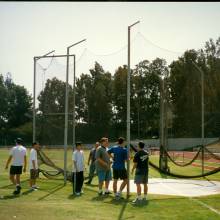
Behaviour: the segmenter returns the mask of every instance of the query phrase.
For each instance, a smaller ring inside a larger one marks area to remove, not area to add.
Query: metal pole
[[[127,151],[128,155],[127,166],[128,177],[127,190],[127,197],[129,197],[130,191],[130,159],[130,27],[128,27],[128,65],[127,82]]]
[[[76,43],[71,45],[72,46],[67,47],[67,59],[66,76],[66,89],[65,106],[65,123],[64,140],[64,183],[66,186],[67,176],[67,150],[68,132],[68,100],[69,92],[68,87],[69,69],[69,52],[70,48],[86,40],[87,39],[84,39]],[[74,105],[73,109],[74,107],[73,111],[74,113],[73,118],[74,123],[73,127],[74,139],[75,137],[75,54],[74,57]],[[74,142],[73,144],[75,144]]]
[[[68,104],[69,88],[68,82],[69,80],[69,46],[67,49],[67,59],[66,76],[66,84],[65,101],[65,120],[64,137],[64,184],[66,184],[67,180],[67,146],[68,142],[67,144],[68,138]]]
[[[75,55],[74,58],[74,72],[73,87],[73,147],[75,143],[75,77],[76,73],[75,75],[76,70],[75,59]]]
[[[33,87],[33,142],[37,141],[36,140],[36,114],[35,110],[36,106],[35,107],[36,103],[36,100],[35,102],[36,98],[36,58],[34,58],[34,80],[33,84],[34,82]]]
[[[164,80],[162,79],[160,79],[160,156],[159,165],[160,169],[163,169],[164,168],[163,163],[164,151],[163,147],[164,149]]]
[[[204,144],[204,73],[198,65],[193,61],[192,62],[193,64],[199,71],[201,75],[201,133],[202,143],[202,147]],[[202,149],[202,174],[204,174],[204,146]]]
[[[128,177],[127,190],[127,198],[129,197],[130,191],[130,31],[131,27],[139,23],[141,21],[138,21],[133,24],[129,26],[128,27],[128,64],[127,81],[127,151],[128,155],[127,166],[127,173]]]
[[[201,91],[202,89],[201,94],[201,102],[202,114],[201,113],[202,120],[201,118],[202,124],[202,147],[203,145],[202,150],[202,174],[204,174],[204,74],[202,70],[201,73]]]

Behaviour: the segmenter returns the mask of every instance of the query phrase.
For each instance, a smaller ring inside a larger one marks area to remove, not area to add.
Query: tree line
[[[167,105],[167,110],[169,113],[168,137],[201,137],[201,123],[202,73],[204,77],[205,137],[219,137],[220,129],[220,80],[220,37],[215,41],[211,39],[205,43],[204,48],[197,50],[192,49],[185,51],[183,55],[169,65],[167,65],[166,59],[156,58],[152,61],[144,60],[138,63],[131,71],[131,138],[135,139],[151,138],[155,136],[159,137],[160,117],[160,103],[162,84],[162,80],[164,77]],[[76,139],[87,143],[95,141],[102,136],[107,136],[113,140],[120,136],[126,137],[127,87],[127,65],[119,66],[116,70],[114,74],[104,70],[100,63],[95,62],[94,66],[87,74],[83,73],[76,80],[75,97],[76,131]],[[0,92],[1,100],[0,119],[1,131],[0,129],[1,144],[8,143],[17,136],[21,136],[29,142],[31,142],[32,136],[32,98],[24,87],[14,84],[11,78],[0,75]],[[37,139],[41,142],[47,144],[63,144],[64,129],[65,95],[65,82],[55,78],[47,80],[44,88],[39,95],[37,99],[39,104],[36,117],[36,125]],[[73,115],[73,96],[74,92],[73,87],[69,84],[69,104],[68,143],[71,143],[73,131],[72,127]]]

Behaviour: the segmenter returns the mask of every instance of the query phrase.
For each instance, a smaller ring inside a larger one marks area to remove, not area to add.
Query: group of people
[[[20,176],[22,172],[26,172],[27,164],[27,150],[23,145],[23,140],[20,138],[15,139],[16,145],[10,151],[8,159],[6,163],[5,169],[8,169],[9,165],[12,161],[10,168],[9,174],[11,182],[15,185],[15,189],[13,193],[15,195],[16,195],[20,194],[21,190]],[[30,152],[29,164],[30,174],[30,186],[31,190],[36,190],[39,188],[36,184],[36,180],[39,174],[38,170],[37,151],[39,148],[39,143],[35,142],[32,144],[32,148]]]
[[[91,184],[93,178],[96,171],[98,178],[98,194],[99,196],[108,194],[112,193],[109,190],[109,184],[112,179],[112,172],[113,174],[113,192],[116,200],[122,199],[122,192],[128,182],[128,177],[126,168],[125,164],[128,159],[128,154],[127,149],[125,146],[125,139],[122,137],[118,138],[116,146],[109,147],[109,143],[108,138],[104,137],[98,142],[96,142],[95,146],[90,152],[88,160],[89,169],[89,173],[88,180],[85,184]],[[134,203],[138,203],[142,200],[146,200],[148,189],[148,161],[149,157],[148,152],[144,150],[145,145],[143,142],[139,142],[136,151],[133,161],[133,166],[131,171],[132,175],[135,171],[134,183],[135,182],[137,189],[137,196],[133,202]],[[73,153],[73,181],[73,194],[77,195],[81,195],[84,177],[84,154],[80,143],[76,143],[76,149]],[[141,183],[144,187],[144,198],[141,197]],[[120,178],[122,182],[118,190],[117,183]]]
[[[110,194],[109,188],[109,184],[112,179],[112,172],[113,174],[113,192],[116,200],[122,199],[122,192],[128,182],[128,176],[125,164],[128,159],[129,161],[127,149],[125,145],[125,139],[122,137],[118,138],[116,146],[109,147],[109,143],[108,138],[104,137],[100,139],[100,141],[95,143],[95,147],[91,149],[88,159],[89,171],[88,181],[85,183],[90,185],[96,172],[98,179],[98,195],[101,196]],[[137,151],[133,159],[133,166],[131,172],[132,175],[135,171],[134,181],[137,188],[137,196],[133,202],[134,203],[138,203],[142,200],[146,200],[148,189],[148,160],[149,156],[147,151],[144,150],[145,144],[142,142],[138,142],[138,147],[133,150]],[[11,149],[9,155],[5,168],[7,169],[12,160],[12,162],[9,173],[11,182],[15,185],[15,189],[13,193],[14,195],[20,194],[21,191],[20,176],[22,172],[26,172],[27,164],[27,149],[22,144],[22,139],[18,138],[16,140],[16,146]],[[72,178],[73,194],[77,196],[81,195],[83,193],[82,188],[84,180],[84,175],[85,165],[84,154],[81,143],[77,141],[76,147],[72,154],[73,166]],[[39,149],[39,143],[33,142],[29,158],[30,180],[30,186],[31,190],[37,190],[36,180],[39,174],[38,166],[37,153]],[[141,183],[144,187],[144,198],[141,197]],[[123,181],[118,189],[118,179]]]

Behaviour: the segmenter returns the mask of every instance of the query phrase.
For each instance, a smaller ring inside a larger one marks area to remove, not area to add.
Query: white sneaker
[[[34,191],[37,191],[37,188],[33,187],[29,188]]]
[[[76,196],[80,196],[81,195],[80,192],[76,192],[75,194]]]
[[[142,199],[135,198],[132,202],[132,204],[140,204],[142,200]]]

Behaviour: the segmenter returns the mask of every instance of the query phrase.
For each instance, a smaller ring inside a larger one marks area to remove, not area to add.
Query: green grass
[[[75,219],[80,220],[96,220],[94,219],[103,220],[136,219],[139,220],[180,220],[215,220],[220,219],[220,215],[219,215],[205,207],[196,201],[201,201],[207,205],[214,208],[220,212],[220,194],[211,196],[200,197],[191,199],[177,196],[161,195],[155,195],[149,194],[148,201],[145,205],[135,206],[130,203],[135,197],[135,194],[131,194],[128,200],[126,199],[122,201],[114,201],[112,195],[100,198],[97,195],[97,176],[94,180],[94,185],[88,186],[84,184],[84,194],[78,198],[71,195],[72,191],[71,183],[67,183],[65,187],[62,179],[59,180],[47,179],[40,175],[40,179],[38,179],[38,184],[40,187],[39,191],[30,192],[28,180],[29,176],[28,172],[22,175],[22,195],[14,197],[12,194],[14,188],[8,179],[8,171],[4,170],[5,163],[8,156],[8,150],[0,150],[0,195],[4,195],[4,198],[0,198],[0,220],[7,220],[11,219],[22,220],[42,220],[46,219],[57,220],[71,220]],[[47,155],[61,167],[63,167],[63,151],[59,150],[46,150]],[[157,177],[162,177],[154,170],[150,168],[150,176]],[[71,150],[68,153],[69,167],[71,163]],[[215,176],[214,180],[220,180],[219,176]],[[87,162],[88,152],[85,152]],[[213,179],[212,175],[209,179]],[[151,158],[155,160],[157,158]]]

